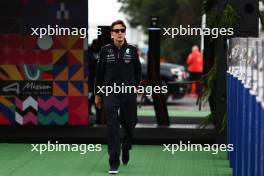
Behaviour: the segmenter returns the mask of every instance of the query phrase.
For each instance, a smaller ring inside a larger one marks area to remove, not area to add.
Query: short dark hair
[[[111,31],[112,31],[115,25],[119,24],[122,25],[126,30],[126,26],[125,23],[121,20],[116,20],[118,21],[114,21],[111,25],[110,27]]]

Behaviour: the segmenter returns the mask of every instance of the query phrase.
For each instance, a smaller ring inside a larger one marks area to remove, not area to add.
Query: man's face
[[[111,32],[111,36],[113,37],[114,41],[119,42],[123,42],[125,38],[125,28],[120,24],[118,24],[114,26],[112,31]]]

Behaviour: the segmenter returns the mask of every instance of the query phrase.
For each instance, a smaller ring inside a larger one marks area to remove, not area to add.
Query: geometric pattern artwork
[[[23,69],[26,76],[26,79],[29,80],[39,80],[40,78],[40,70],[38,69],[38,65],[23,65]]]
[[[68,81],[54,81],[53,84],[53,95],[56,96],[67,96],[68,94]]]
[[[56,96],[88,96],[89,90],[88,86],[88,82],[86,81],[54,81],[53,84],[53,95]]]
[[[83,50],[83,39],[78,36],[74,36],[62,35],[60,36],[55,36],[53,37],[54,41],[53,48],[55,50],[74,50],[72,51],[77,50]]]
[[[71,65],[80,65],[80,66],[84,64],[83,57],[84,59],[83,54],[83,50],[69,50],[67,54],[68,54],[68,64]]]
[[[68,95],[71,96],[81,96],[83,92],[84,88],[84,85],[82,81],[69,81],[68,84]]]
[[[6,97],[0,96],[0,125],[9,125],[17,123],[15,121],[15,109],[14,98],[12,97]]]
[[[0,96],[0,125],[85,125],[89,124],[88,107],[88,71],[87,52],[84,48],[84,39],[76,35],[49,35],[42,38],[36,35],[29,35],[33,32],[31,28],[47,27],[47,25],[74,28],[79,28],[87,27],[88,20],[87,15],[79,15],[79,13],[87,14],[88,8],[88,1],[79,0],[71,1],[41,0],[36,1],[32,0],[23,0],[19,1],[4,1],[5,5],[13,10],[5,11],[5,17],[11,24],[14,18],[18,20],[19,27],[16,25],[17,30],[9,32],[5,29],[6,32],[0,33],[0,81],[2,81],[0,85],[0,90],[9,96]],[[20,94],[15,93],[12,87],[4,91],[1,90],[7,85],[12,85],[19,85]],[[14,4],[20,7],[18,11],[14,8]]]
[[[56,50],[52,50],[52,64],[55,65],[63,65],[68,64],[67,53],[67,51],[65,50],[59,49],[61,50],[54,49]]]
[[[53,50],[52,55],[52,64],[57,65],[65,64],[72,65],[78,65],[80,66],[84,64],[84,55],[83,50],[71,50],[73,49],[68,50],[56,49],[57,50]]]
[[[21,67],[14,65],[0,65],[0,80],[25,80],[25,75],[24,75],[22,70]]]
[[[68,70],[68,65],[64,64],[57,64],[59,65],[54,65],[53,70],[52,68],[52,73],[54,80],[68,80],[68,72],[69,68]]]
[[[79,80],[84,80],[84,68],[81,66],[75,65],[71,65],[69,66],[68,79],[71,80],[77,80],[81,81]]]
[[[69,81],[68,84],[68,95],[71,96],[77,96],[88,95],[88,87],[86,85],[88,84],[84,81]]]
[[[67,124],[68,118],[68,97],[62,97],[48,96],[44,96],[42,97],[38,97],[38,120],[41,125],[63,125]]]
[[[0,64],[13,65],[22,65],[26,64],[31,65],[33,64],[48,65],[52,64],[52,52],[49,50],[42,50],[38,48],[37,49],[37,45],[31,45],[28,43],[37,43],[37,38],[32,38],[32,36],[28,36],[26,35],[24,36],[16,34],[4,34],[6,35],[1,35],[1,43],[3,43],[0,49]]]
[[[75,65],[57,64],[59,65],[54,65],[52,71],[52,75],[54,80],[77,80],[79,81],[84,80],[84,70],[83,66]]]
[[[84,58],[83,43],[83,39],[79,38],[79,36],[56,36],[52,38],[54,39],[53,47],[53,51],[52,55],[53,55],[52,63],[55,65],[67,64],[70,65],[77,65],[82,66],[84,63]]]
[[[23,69],[24,74],[27,80],[53,80],[53,78],[51,72],[53,69],[53,65],[25,65],[21,66]]]
[[[21,125],[32,124],[36,125],[38,124],[37,117],[38,109],[37,98],[32,96],[28,96],[30,97],[16,97],[15,100],[16,107],[15,118],[17,123]]]
[[[88,108],[88,104],[87,97],[82,96],[78,97],[74,96],[74,97],[69,96],[69,119],[68,121],[69,125],[84,125],[89,123]]]
[[[53,69],[53,65],[28,65],[24,64],[26,65],[0,65],[0,80],[53,80],[53,78],[51,72]]]
[[[52,72],[54,65],[38,65],[38,69],[40,70],[40,80],[53,80],[53,76],[51,72]]]
[[[88,83],[85,78],[83,40],[77,36],[52,36],[53,42],[53,46],[48,50],[43,50],[39,49],[36,43],[38,39],[31,36],[13,35],[0,35],[0,38],[7,42],[0,47],[0,80],[5,81],[48,81],[46,80],[52,81],[53,85],[52,90],[52,96],[37,97],[41,94],[39,94],[24,96],[13,96],[13,105],[11,100],[8,104],[3,104],[4,100],[6,101],[11,99],[1,99],[0,108],[0,124],[14,124],[25,125],[29,124],[40,125],[64,125],[89,124],[88,115]],[[63,109],[59,109],[58,104],[68,106]],[[49,109],[45,108],[45,104],[50,104]],[[9,41],[13,38],[13,42]]]

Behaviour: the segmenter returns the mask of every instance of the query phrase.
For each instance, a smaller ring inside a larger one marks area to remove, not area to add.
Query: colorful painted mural
[[[37,36],[30,35],[30,27],[40,27],[44,25],[60,25],[64,27],[87,27],[88,19],[88,1],[80,0],[75,1],[51,0],[41,0],[37,1],[29,0],[16,0],[11,3],[5,0],[2,2],[4,8],[14,6],[13,11],[3,13],[6,17],[10,17],[9,22],[6,18],[1,20],[8,21],[6,28],[0,31],[0,125],[89,125],[88,98],[88,91],[89,87],[88,82],[87,57],[86,59],[87,51],[84,46],[85,40],[79,36],[63,35],[44,36],[42,39]],[[14,25],[21,29],[11,29]],[[81,19],[76,17],[85,14]],[[21,21],[16,25],[17,21]]]

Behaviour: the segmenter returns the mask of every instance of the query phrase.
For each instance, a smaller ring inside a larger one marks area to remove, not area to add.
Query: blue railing
[[[264,51],[264,43],[261,39],[237,38],[229,41],[228,66],[227,80],[228,92],[227,91],[228,100],[227,104],[228,114],[227,128],[228,134],[228,143],[234,145],[234,151],[229,152],[228,155],[234,176],[264,176],[264,97],[263,89],[264,75],[263,65]]]

